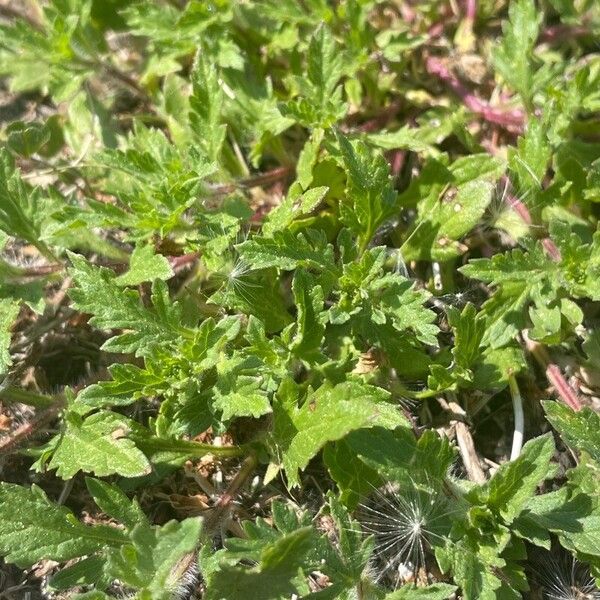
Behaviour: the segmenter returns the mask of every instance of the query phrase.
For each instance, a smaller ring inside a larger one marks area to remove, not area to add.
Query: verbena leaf
[[[100,412],[83,419],[75,413],[67,413],[65,418],[66,426],[64,430],[59,436],[49,467],[57,469],[57,475],[64,479],[70,479],[80,470],[102,476],[117,474],[127,477],[141,476],[150,472],[150,464],[142,452],[136,448],[133,442],[126,437],[130,427],[129,420],[117,414],[108,412]]]
[[[449,584],[439,583],[420,588],[409,585],[405,585],[396,591],[386,595],[383,600],[412,600],[413,598],[416,600],[446,600],[456,591],[456,587]]]
[[[130,259],[129,270],[115,279],[116,284],[123,286],[134,286],[147,281],[153,281],[156,279],[166,280],[173,276],[173,271],[168,261],[164,256],[155,254],[152,246],[139,246],[134,249]]]
[[[323,290],[307,272],[299,268],[295,274],[292,287],[298,310],[297,323],[297,330],[290,350],[297,356],[306,360],[314,360],[319,354],[319,350],[325,330],[323,307]]]
[[[11,236],[17,236],[36,246],[48,259],[55,260],[43,240],[44,223],[50,215],[52,208],[51,204],[43,199],[39,190],[32,189],[23,182],[11,156],[7,150],[3,148],[0,151],[0,229]]]
[[[119,547],[127,541],[126,535],[118,529],[104,525],[87,526],[80,523],[68,508],[51,503],[40,488],[34,486],[30,489],[21,486],[2,482],[0,486],[0,548],[7,561],[25,568],[42,559],[49,559],[61,561],[97,552],[107,546]]]
[[[547,401],[543,403],[546,415],[551,424],[556,428],[567,443],[578,449],[588,452],[595,460],[600,462],[600,415],[589,407],[584,407],[577,413],[563,403]]]
[[[151,528],[144,524],[136,526],[131,533],[131,543],[122,547],[120,551],[111,553],[107,567],[112,576],[141,590],[142,595],[146,592],[148,597],[167,600],[179,589],[186,586],[183,579],[187,569],[191,566],[194,559],[192,553],[197,546],[201,528],[201,519],[190,518],[181,522],[171,521],[160,527]]]
[[[536,487],[553,473],[554,469],[548,466],[554,450],[554,446],[551,436],[547,434],[529,441],[525,444],[519,457],[513,461],[502,465],[487,484],[473,491],[471,495],[486,503],[488,507],[502,516],[506,523],[510,523],[520,514],[528,499],[534,495]]]
[[[131,330],[112,339],[103,348],[116,352],[135,352],[139,355],[144,355],[149,352],[153,344],[168,343],[175,340],[182,331],[180,316],[177,305],[171,305],[168,298],[168,290],[160,280],[156,281],[153,287],[153,308],[145,308],[141,303],[138,292],[130,290],[124,290],[116,283],[114,274],[107,269],[95,267],[86,262],[84,258],[74,254],[69,254],[73,265],[71,272],[76,286],[69,292],[78,309],[94,314],[91,323],[103,329],[114,329],[121,328]]]
[[[531,99],[533,74],[532,55],[532,50],[537,39],[542,15],[537,11],[533,0],[518,0],[509,5],[509,22],[505,24],[503,28],[504,34],[502,42],[497,48],[494,54],[494,63],[497,70],[508,84],[521,94],[526,103]]]
[[[198,140],[206,154],[211,161],[216,161],[224,141],[227,127],[221,122],[221,109],[223,101],[223,93],[218,80],[217,68],[209,63],[201,49],[196,56],[194,67],[192,73],[193,93],[190,99],[190,121]]]
[[[222,565],[208,590],[207,600],[219,600],[224,597],[233,600],[240,600],[250,597],[260,600],[268,600],[286,598],[297,590],[295,579],[306,555],[313,547],[313,532],[311,528],[305,527],[282,537],[271,544],[266,545],[261,553],[259,563],[256,567],[250,568]]]
[[[131,530],[138,524],[147,523],[145,515],[139,506],[136,500],[131,500],[117,487],[97,479],[86,477],[85,482],[88,490],[93,498],[95,503],[108,515],[114,518]]]
[[[326,239],[316,231],[311,231],[295,236],[289,229],[279,232],[275,232],[271,238],[261,237],[256,237],[240,244],[236,247],[242,259],[254,268],[259,269],[275,267],[285,270],[292,270],[298,267],[313,268],[325,270],[335,270],[333,255],[333,248],[328,244]]]
[[[313,211],[323,199],[328,191],[328,187],[316,187],[308,190],[301,194],[298,189],[291,190],[281,204],[274,209],[268,214],[267,219],[262,228],[262,233],[266,235],[285,230],[294,220],[306,215]]]
[[[289,485],[293,486],[299,483],[298,470],[305,468],[308,463],[327,442],[340,439],[353,430],[378,426],[392,429],[407,424],[404,416],[392,405],[386,402],[388,395],[384,390],[356,382],[349,381],[335,386],[326,384],[308,395],[301,407],[296,406],[293,390],[288,388],[279,392],[284,395],[274,407],[275,428],[274,440],[282,452]]]
[[[337,139],[340,149],[342,160],[348,176],[347,189],[347,200],[340,205],[340,216],[345,225],[351,229],[359,238],[361,249],[365,249],[375,232],[382,223],[393,214],[397,207],[397,195],[394,191],[390,177],[388,164],[380,154],[373,155],[367,146],[361,142],[352,143],[346,137],[338,135]]]

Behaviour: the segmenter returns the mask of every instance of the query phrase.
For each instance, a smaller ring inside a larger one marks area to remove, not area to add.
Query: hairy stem
[[[13,386],[8,386],[4,389],[0,389],[0,399],[3,403],[11,405],[17,403],[44,409],[54,406],[58,403],[62,404],[63,400],[60,398],[43,395],[32,392]]]
[[[248,478],[253,474],[258,462],[256,455],[252,452],[243,462],[240,470],[233,479],[226,490],[219,499],[216,504],[210,515],[204,520],[201,538],[205,540],[210,538],[214,534],[235,497]]]

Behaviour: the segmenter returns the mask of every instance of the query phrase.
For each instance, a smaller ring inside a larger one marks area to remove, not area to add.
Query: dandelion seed
[[[364,531],[375,536],[374,558],[380,567],[379,581],[384,580],[392,584],[395,588],[408,579],[407,574],[412,573],[415,578],[417,573],[426,566],[426,553],[435,541],[441,542],[447,533],[448,515],[452,512],[448,508],[448,502],[440,494],[418,489],[414,487],[407,490],[400,490],[388,486],[381,490],[376,490],[371,500],[360,505],[358,519]]]
[[[536,561],[535,577],[539,583],[544,600],[600,600],[600,590],[596,585],[594,579],[591,575],[588,566],[568,554],[563,552],[557,557],[546,552],[541,558]]]

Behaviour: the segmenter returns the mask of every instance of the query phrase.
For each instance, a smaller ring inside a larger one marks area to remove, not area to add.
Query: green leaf
[[[473,541],[463,537],[459,542],[444,550],[448,552],[448,558],[453,565],[452,569],[453,579],[461,588],[464,600],[496,600],[500,597],[499,590],[502,585],[501,580],[492,573],[486,561],[487,555]],[[504,561],[497,557],[494,567],[504,566]]]
[[[482,179],[476,179],[460,184],[457,188],[449,189],[441,197],[432,196],[424,201],[419,207],[419,217],[413,230],[400,249],[405,260],[425,259],[443,261],[463,254],[466,248],[458,242],[462,237],[477,225],[491,201],[493,192],[493,183]]]
[[[374,542],[371,536],[365,536],[358,521],[353,519],[346,508],[330,492],[329,503],[329,511],[335,523],[337,534],[335,542],[335,559],[330,559],[326,563],[332,572],[329,576],[338,593],[343,586],[350,597],[356,589],[367,589],[368,581],[364,574],[373,553]]]
[[[256,600],[276,600],[288,598],[298,590],[295,580],[307,554],[312,550],[314,543],[314,534],[311,527],[305,527],[281,537],[272,543],[264,546],[260,555],[259,563],[256,567],[248,568],[223,564],[213,576],[206,596],[207,600],[220,600],[226,598],[230,600],[245,600],[249,598]]]
[[[276,231],[271,238],[262,237],[258,236],[236,246],[241,258],[255,269],[263,269],[271,267],[276,267],[283,270],[293,270],[299,267],[336,271],[333,253],[333,249],[321,232],[309,230],[296,236],[290,230]]]
[[[85,481],[87,489],[93,498],[95,502],[103,512],[126,526],[128,530],[132,530],[136,525],[145,523],[148,524],[146,517],[136,500],[131,500],[117,487],[100,480],[89,477],[85,477]]]
[[[322,287],[316,284],[315,280],[305,270],[299,269],[295,271],[292,288],[298,312],[296,333],[290,348],[293,354],[302,359],[309,361],[318,359],[321,354],[319,350],[325,331],[325,326],[323,322],[323,303],[324,299]]]
[[[424,587],[416,587],[412,585],[405,585],[394,592],[387,594],[383,600],[446,600],[457,590],[456,586],[442,583],[438,583]]]
[[[94,555],[83,559],[67,567],[63,568],[52,576],[49,582],[49,587],[54,590],[65,590],[71,588],[87,585],[92,586],[102,586],[102,580],[104,576],[103,569],[106,560],[100,556]]]
[[[548,530],[558,535],[562,545],[570,549],[594,556],[600,556],[600,516],[598,512],[596,493],[592,497],[585,494],[577,494],[569,499],[569,490],[564,487],[558,490],[536,497],[529,500],[522,515],[515,524],[518,530],[523,528],[525,532],[544,532],[549,541]]]
[[[171,521],[160,527],[149,527],[145,524],[137,525],[131,533],[131,543],[122,547],[119,552],[113,552],[109,557],[107,569],[111,576],[141,591],[142,597],[145,590],[153,600],[169,600],[176,591],[185,587],[186,572],[193,567],[194,557],[193,553],[199,541],[202,523],[199,518],[189,518],[181,522]]]
[[[507,386],[509,377],[527,370],[528,366],[526,359],[521,348],[516,346],[510,346],[502,348],[486,348],[473,367],[473,377],[470,388],[476,389],[497,390]]]
[[[455,337],[452,351],[456,365],[468,370],[480,355],[479,349],[485,330],[485,321],[482,314],[477,312],[476,308],[472,304],[468,303],[460,314],[455,307],[449,307],[447,310],[449,324],[453,328]]]
[[[334,386],[327,383],[308,395],[301,407],[297,406],[293,388],[285,387],[279,392],[278,400],[274,405],[274,417],[275,421],[274,440],[283,455],[283,465],[286,470],[289,485],[294,486],[299,483],[298,470],[306,467],[308,463],[326,443],[340,439],[352,431],[363,428],[380,427],[392,429],[407,424],[406,419],[396,407],[386,401],[389,395],[385,390],[354,381],[348,381]]]
[[[310,40],[307,59],[307,75],[316,93],[313,97],[321,107],[325,106],[329,101],[342,74],[342,54],[336,44],[330,31],[326,26],[320,25],[313,35]]]
[[[50,469],[57,468],[57,475],[64,479],[70,479],[80,470],[102,476],[118,474],[128,478],[148,474],[151,470],[150,464],[142,452],[135,447],[134,443],[126,438],[132,423],[126,418],[111,412],[100,412],[84,419],[74,413],[67,413],[65,417],[66,427],[56,440],[56,448],[49,464]]]
[[[11,340],[11,328],[19,312],[19,304],[11,299],[0,299],[0,375],[4,374],[6,370],[11,364],[11,359],[9,351]]]
[[[359,246],[363,252],[379,226],[397,210],[397,195],[393,188],[388,163],[380,153],[373,154],[365,143],[359,141],[352,143],[345,137],[338,134],[337,138],[344,167],[347,173],[347,199],[340,204],[340,217],[343,223],[353,231],[359,238]]]
[[[198,143],[210,161],[216,162],[224,142],[226,133],[226,125],[222,124],[221,113],[223,102],[223,92],[220,84],[216,67],[205,56],[203,51],[199,50],[196,56],[192,73],[193,92],[190,98],[190,122]]]
[[[589,407],[583,407],[580,411],[575,411],[560,402],[546,401],[543,405],[548,420],[568,444],[578,449],[588,452],[593,459],[600,462],[600,415]]]
[[[43,198],[38,189],[32,189],[23,182],[11,156],[4,147],[0,151],[0,230],[11,236],[20,238],[32,244],[48,259],[52,262],[57,261],[43,240],[43,233],[45,233],[45,224],[51,215],[53,207],[51,202]]]
[[[434,146],[422,140],[423,135],[420,128],[412,128],[408,126],[404,126],[397,130],[392,132],[387,131],[368,134],[364,137],[368,142],[376,146],[385,150],[395,150],[400,149],[409,150],[415,152],[423,152],[435,155],[437,152]]]
[[[511,462],[505,463],[500,467],[489,482],[471,491],[469,496],[483,502],[493,511],[500,515],[506,524],[510,524],[519,516],[528,500],[533,496],[538,485],[544,480],[552,475],[555,469],[549,464],[555,449],[551,434],[547,434],[526,442],[519,457]]]
[[[51,134],[50,130],[44,126],[37,123],[28,124],[27,126],[23,123],[18,122],[11,124],[8,137],[7,146],[14,152],[28,158],[37,152],[50,140]]]
[[[150,246],[137,246],[134,250],[130,259],[129,270],[125,273],[115,278],[115,282],[119,285],[124,286],[134,286],[147,281],[153,281],[156,279],[167,280],[173,276],[173,271],[168,261],[164,256],[155,254],[154,249]]]
[[[128,540],[121,530],[104,525],[87,526],[80,523],[69,509],[52,503],[38,486],[34,486],[30,489],[18,485],[1,482],[0,487],[0,552],[8,562],[14,563],[23,568],[27,567],[42,559],[61,561],[98,552],[107,546],[119,547]]]
[[[552,153],[546,134],[546,128],[539,119],[531,118],[528,122],[525,135],[520,137],[517,142],[517,149],[509,148],[509,165],[514,178],[514,183],[522,195],[527,191],[526,203],[530,206],[534,207],[536,198],[529,195],[530,190],[537,190],[542,189],[542,184]]]
[[[262,228],[262,234],[268,236],[277,231],[283,231],[296,219],[305,216],[313,211],[322,201],[327,193],[329,188],[325,187],[312,188],[301,194],[297,186],[290,189],[284,201],[269,213]]]
[[[345,439],[350,452],[381,476],[388,480],[413,485],[417,483],[437,487],[444,481],[455,459],[455,449],[447,439],[443,439],[433,431],[425,431],[417,441],[412,431],[407,428],[398,428],[393,431],[378,428],[373,431],[364,429],[352,432]]]
[[[377,485],[381,479],[376,470],[372,468],[359,458],[356,453],[346,440],[340,440],[334,444],[326,444],[323,453],[323,460],[332,478],[336,483],[341,493],[340,500],[346,506],[351,509],[356,508],[361,498],[366,497]]]
[[[542,12],[538,11],[533,0],[517,0],[509,4],[509,22],[504,24],[503,29],[504,34],[501,45],[495,48],[494,56],[494,64],[498,72],[509,85],[518,92],[526,103],[530,102],[533,91],[533,76],[534,72],[532,56],[533,49],[538,36],[540,24],[542,20]]]
[[[331,32],[325,25],[321,23],[310,39],[307,56],[307,68],[305,77],[296,77],[295,82],[300,92],[300,98],[279,106],[284,116],[292,118],[305,126],[319,128],[327,128],[345,115],[347,107],[342,98],[342,88],[336,84],[343,74],[343,54],[337,46]]]
[[[272,411],[267,394],[264,390],[264,379],[258,371],[258,366],[261,362],[235,355],[230,359],[221,359],[217,366],[218,379],[214,391],[214,406],[222,412],[222,419],[225,423],[235,417],[251,416],[257,418]]]
[[[303,190],[307,190],[313,180],[312,170],[316,163],[324,136],[324,129],[317,128],[312,131],[310,138],[306,142],[298,158],[298,161],[296,166],[297,180]]]
[[[152,302],[153,306],[149,308],[144,307],[137,292],[132,290],[124,290],[116,283],[114,274],[108,269],[94,267],[81,256],[69,253],[73,267],[69,270],[75,284],[69,293],[76,307],[80,310],[94,314],[90,322],[101,329],[114,329],[121,328],[131,330],[109,340],[102,347],[106,350],[116,352],[135,352],[139,355],[147,355],[154,345],[165,344],[175,341],[183,331],[180,324],[181,318],[178,306],[169,302],[167,285],[159,279],[155,281],[153,287]]]

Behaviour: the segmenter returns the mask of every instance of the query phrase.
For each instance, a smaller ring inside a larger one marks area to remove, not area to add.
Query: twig
[[[29,422],[22,425],[0,442],[0,453],[5,453],[10,451],[36,433],[46,425],[53,421],[64,407],[64,401],[60,400],[53,406],[38,414]]]
[[[508,378],[509,387],[511,395],[514,415],[514,429],[511,452],[510,459],[512,461],[519,457],[523,443],[524,435],[524,417],[522,399],[518,385],[514,375],[510,374]]]
[[[462,101],[469,110],[479,115],[485,120],[491,123],[501,126],[511,133],[523,133],[526,116],[524,111],[518,108],[507,110],[503,110],[489,105],[467,89],[451,72],[445,64],[438,58],[429,55],[425,62],[426,69],[429,74],[440,78]]]
[[[461,458],[468,476],[470,480],[480,484],[485,482],[486,478],[479,460],[471,433],[466,421],[468,417],[465,411],[455,400],[447,401],[442,398],[438,397],[438,402],[443,409],[450,413],[453,417],[451,424],[454,428]],[[455,395],[449,393],[449,397]]]

